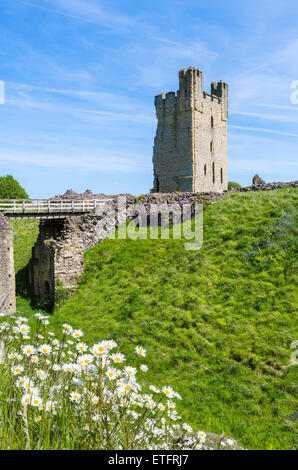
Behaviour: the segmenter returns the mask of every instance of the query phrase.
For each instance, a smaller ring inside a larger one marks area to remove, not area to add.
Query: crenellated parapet
[[[211,83],[211,94],[203,90],[203,72],[200,70],[190,66],[187,70],[183,69],[179,70],[179,89],[177,93],[173,92],[168,92],[164,97],[163,93],[155,96],[155,102],[156,114],[158,119],[163,119],[168,111],[173,113],[176,107],[178,112],[182,112],[194,110],[203,112],[203,102],[206,101],[222,106],[222,118],[227,121],[228,115],[228,85],[221,81]]]
[[[227,121],[228,117],[228,84],[222,81],[218,81],[220,82],[212,82],[211,87],[211,95],[217,97],[221,99],[222,113],[222,119],[226,121]]]

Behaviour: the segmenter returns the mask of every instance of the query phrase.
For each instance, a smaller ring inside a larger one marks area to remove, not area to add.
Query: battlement
[[[203,92],[203,97],[206,101],[213,102],[220,105],[221,103],[221,98],[217,96],[204,91]]]
[[[202,111],[201,105],[204,100],[215,104],[222,105],[224,109],[222,114],[225,119],[227,106],[228,86],[227,84],[221,81],[211,83],[211,94],[203,90],[203,72],[195,67],[190,67],[186,70],[182,68],[179,72],[179,88],[176,93],[172,91],[165,94],[162,93],[155,96],[155,104],[157,115],[157,117],[161,117],[166,111],[168,109],[178,104],[180,110],[187,110],[197,108],[197,110]]]

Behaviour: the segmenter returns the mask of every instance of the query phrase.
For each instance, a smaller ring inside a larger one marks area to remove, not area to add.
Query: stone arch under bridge
[[[4,217],[0,218],[0,315],[14,314],[16,309],[16,298],[13,239],[13,230],[9,219],[40,219],[39,230],[39,235],[35,245],[32,249],[32,255],[29,265],[29,281],[30,289],[36,297],[48,299],[54,303],[56,287],[58,281],[71,293],[76,290],[78,277],[84,272],[84,252],[108,236],[111,230],[115,230],[115,224],[111,224],[110,231],[106,224],[104,231],[101,223],[102,217],[109,210],[110,199],[93,199],[91,200],[7,200],[0,202],[0,212]]]

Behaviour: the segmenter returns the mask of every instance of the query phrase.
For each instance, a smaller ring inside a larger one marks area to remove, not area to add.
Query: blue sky
[[[288,181],[297,179],[298,119],[298,105],[291,103],[291,83],[298,78],[298,2],[293,0],[211,1],[187,0],[53,0],[0,0],[1,11],[0,20],[0,78],[5,84],[5,104],[0,105],[0,175],[13,174],[33,197],[46,197],[63,193],[68,187],[80,192],[87,189],[108,194],[127,192],[137,194],[148,192],[152,185],[152,148],[156,125],[154,95],[178,89],[178,69],[194,66],[204,71],[204,90],[209,91],[211,81],[223,80],[229,83],[230,100],[229,137],[229,179],[247,185],[256,172],[267,181]]]

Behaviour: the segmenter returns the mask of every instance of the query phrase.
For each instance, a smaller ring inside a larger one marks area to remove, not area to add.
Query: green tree
[[[6,175],[8,176],[4,176],[0,177],[0,199],[28,199],[28,195],[25,190],[11,175]]]
[[[236,182],[228,182],[228,190],[235,189],[235,188],[239,188],[242,186]]]

